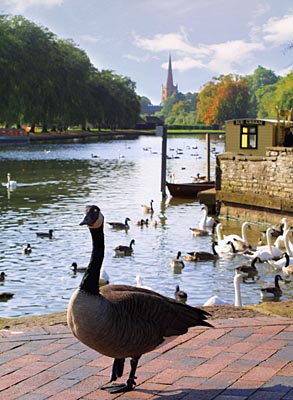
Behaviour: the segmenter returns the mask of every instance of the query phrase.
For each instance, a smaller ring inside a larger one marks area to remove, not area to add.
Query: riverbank
[[[293,318],[293,300],[280,302],[266,302],[258,305],[238,307],[232,306],[225,306],[223,305],[219,306],[205,307],[205,310],[211,313],[211,319],[213,320],[217,319],[252,318],[261,315],[265,315],[274,317],[279,316],[289,318]],[[36,315],[27,317],[11,318],[0,318],[0,329],[9,329],[43,326],[51,326],[59,324],[66,325],[66,311],[41,315]]]

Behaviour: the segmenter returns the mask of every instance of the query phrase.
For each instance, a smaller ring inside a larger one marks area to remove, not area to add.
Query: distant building
[[[174,85],[173,82],[172,64],[171,61],[171,55],[169,55],[169,63],[167,77],[167,81],[165,87],[163,84],[162,87],[162,91],[161,104],[163,104],[165,100],[171,96],[178,91],[177,85]]]

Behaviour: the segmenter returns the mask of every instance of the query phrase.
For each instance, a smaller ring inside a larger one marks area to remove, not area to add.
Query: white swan
[[[141,277],[138,273],[135,278],[135,280],[137,287],[146,289],[154,291],[153,290],[151,287],[143,285]]]
[[[14,190],[17,186],[17,182],[13,180],[11,180],[11,177],[10,173],[7,173],[7,182],[6,187],[11,190]]]
[[[281,249],[285,247],[285,234],[288,229],[288,221],[286,217],[283,217],[281,221],[281,225],[283,233],[284,234],[279,235],[276,240],[274,244],[277,247]]]
[[[244,242],[247,244],[248,244],[247,235],[247,229],[251,229],[251,226],[249,222],[245,221],[243,223],[241,227],[241,236],[236,234],[234,234],[224,235],[224,239],[222,240],[228,241],[232,240],[236,240]]]
[[[290,248],[289,243],[289,236],[290,232],[291,231],[287,230],[284,235],[285,243],[286,253],[283,253],[281,257],[277,260],[268,260],[268,263],[274,267],[275,269],[280,270],[285,266],[288,266],[289,264],[293,264],[293,255]]]
[[[201,229],[203,229],[207,227],[212,227],[215,223],[214,217],[208,216],[208,208],[205,204],[202,208],[202,209],[204,212],[202,219],[200,220],[199,227]]]
[[[254,252],[247,253],[246,255],[253,258],[258,257],[259,257],[262,262],[270,260],[275,258],[276,259],[281,257],[283,253],[282,251],[275,246],[272,245],[271,236],[272,229],[270,226],[266,231],[267,245],[259,246],[258,246],[256,251]]]
[[[242,307],[242,305],[241,290],[240,285],[243,281],[243,275],[240,273],[235,273],[233,284],[234,282],[235,296],[235,300],[234,305],[237,307]],[[211,298],[206,301],[203,305],[204,306],[225,305],[232,305],[232,304],[224,300],[223,300],[218,296],[212,296]]]

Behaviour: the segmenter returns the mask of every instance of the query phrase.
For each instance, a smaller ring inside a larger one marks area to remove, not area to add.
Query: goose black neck
[[[89,229],[92,237],[92,252],[90,261],[86,271],[84,275],[79,288],[91,294],[95,295],[99,295],[99,282],[100,272],[102,265],[104,257],[105,247],[104,242],[104,238],[103,225],[96,229]]]

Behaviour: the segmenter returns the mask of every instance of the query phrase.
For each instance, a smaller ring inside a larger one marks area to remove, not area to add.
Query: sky
[[[293,42],[293,0],[287,0],[60,0],[0,0],[0,13],[7,15],[20,15],[55,34],[58,39],[70,39],[89,56],[91,63],[99,70],[111,70],[116,74],[128,77],[136,84],[136,91],[139,95],[148,97],[154,105],[160,104],[162,85],[166,84],[169,54],[171,56],[174,82],[181,93],[198,92],[208,82],[221,75],[231,74],[250,75],[260,65],[283,77],[293,69],[293,49],[288,48]]]

